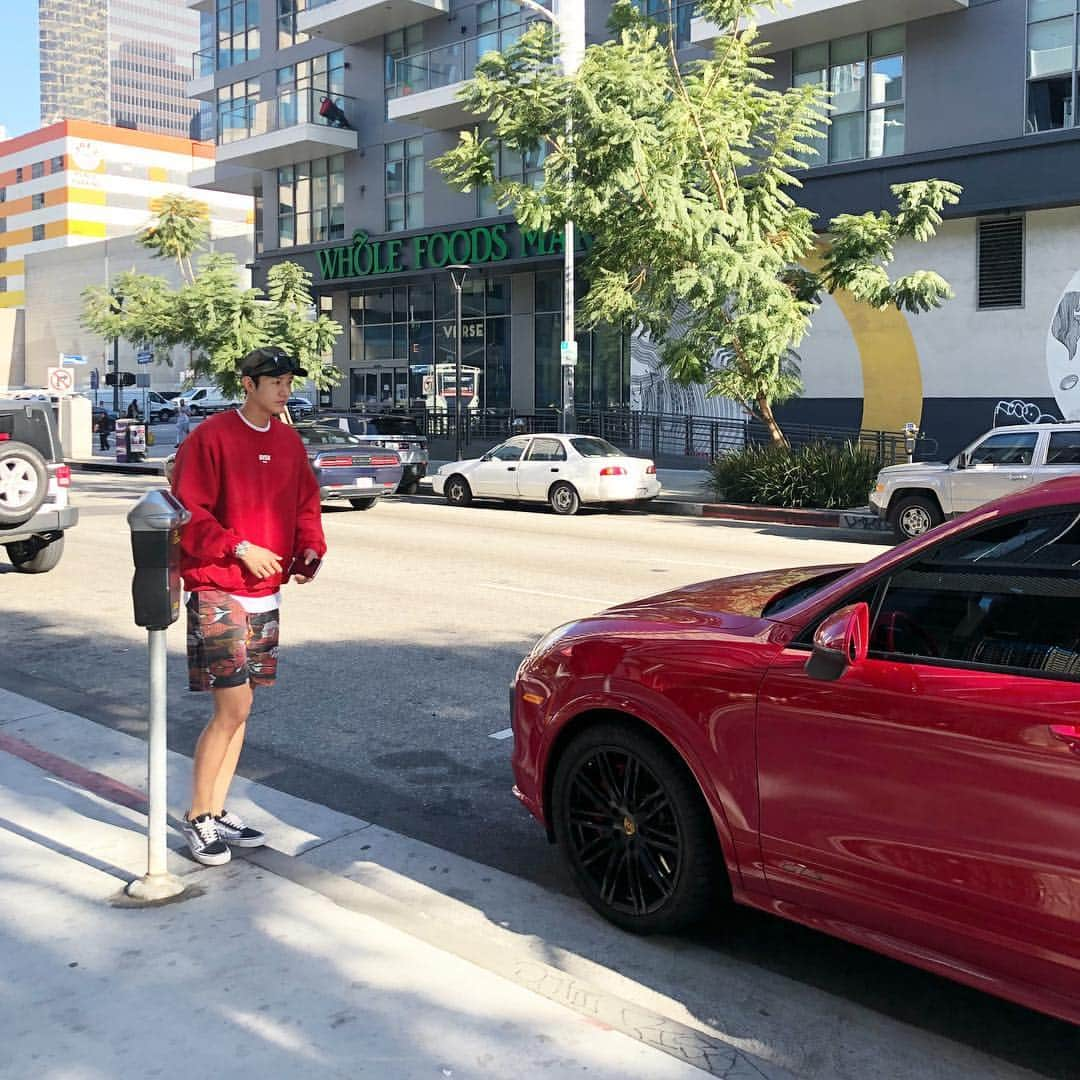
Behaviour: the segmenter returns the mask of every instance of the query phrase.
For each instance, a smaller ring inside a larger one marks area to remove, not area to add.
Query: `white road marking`
[[[511,728],[507,728],[493,733],[490,733],[488,737],[493,739],[500,740],[511,738],[513,733]]]
[[[544,590],[537,590],[498,584],[479,582],[479,587],[503,591],[581,601],[602,604],[606,606],[610,606],[620,601],[605,598],[593,598],[572,594],[566,594]]]

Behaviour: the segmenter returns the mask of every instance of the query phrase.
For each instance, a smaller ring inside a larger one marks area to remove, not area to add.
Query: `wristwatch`
[[[245,556],[251,545],[248,541],[242,540],[234,546],[232,553],[237,559],[241,559]]]

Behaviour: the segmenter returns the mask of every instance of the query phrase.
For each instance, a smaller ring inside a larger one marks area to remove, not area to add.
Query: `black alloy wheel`
[[[717,837],[697,786],[674,752],[634,729],[604,724],[587,730],[566,749],[557,767],[552,804],[554,828],[576,882],[590,904],[613,923],[637,933],[671,932],[700,921],[714,907],[724,880]]]

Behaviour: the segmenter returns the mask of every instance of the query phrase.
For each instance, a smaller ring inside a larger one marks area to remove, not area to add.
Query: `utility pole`
[[[462,416],[461,404],[462,400],[462,289],[470,267],[467,265],[457,264],[448,267],[452,284],[456,294],[456,354],[455,377],[455,460],[460,462],[462,450],[461,428]]]

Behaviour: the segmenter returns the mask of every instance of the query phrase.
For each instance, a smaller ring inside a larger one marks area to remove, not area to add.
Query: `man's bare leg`
[[[252,705],[253,695],[250,685],[246,683],[240,686],[214,689],[214,711],[210,721],[198,740],[194,758],[192,796],[189,819],[222,810],[214,802],[219,777],[223,776],[227,761],[232,760],[226,779],[231,781],[242,744],[245,725]]]
[[[211,812],[216,816],[220,816],[224,809],[227,801],[228,791],[236,771],[246,732],[246,722],[237,728],[230,741],[224,758],[212,786]]]

